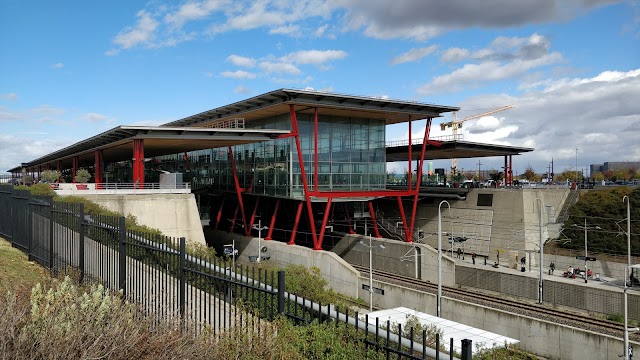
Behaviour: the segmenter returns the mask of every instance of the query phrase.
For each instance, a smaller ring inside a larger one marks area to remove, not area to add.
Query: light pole
[[[578,178],[578,174],[577,170],[578,170],[577,166],[578,160],[578,148],[576,148],[576,156],[575,165],[576,163],[575,170],[575,180],[576,188],[577,190]]]
[[[262,250],[261,245],[261,230],[266,229],[268,229],[268,227],[262,227],[261,224],[261,220],[259,220],[259,222],[256,228],[256,225],[253,225],[253,229],[257,229],[259,231],[258,246],[258,256],[256,260],[256,262],[260,263],[261,254]]]
[[[543,245],[544,247],[543,238],[543,219],[542,210],[543,204],[542,199],[536,198],[536,202],[538,202],[539,206],[539,240],[540,256],[540,260],[539,269],[540,267],[539,276],[540,276],[539,281],[539,304],[543,304],[543,264],[544,252]]]
[[[623,196],[623,204],[626,199],[627,207],[627,226],[628,260],[628,265],[625,271],[624,278],[624,330],[624,346],[623,359],[628,360],[629,358],[629,339],[628,316],[627,278],[627,272],[631,272],[631,256],[630,237],[631,233],[630,228],[630,200],[628,196]],[[630,280],[630,273],[629,275],[629,282]],[[637,328],[632,330],[637,330]]]
[[[369,300],[369,304],[370,306],[369,309],[371,313],[373,310],[373,281],[372,252],[372,248],[373,250],[372,241],[372,237],[370,233],[369,236],[369,245],[367,245],[362,241],[359,242],[360,244],[369,248]],[[386,248],[381,244],[378,246],[382,249]]]
[[[437,316],[440,317],[441,313],[441,307],[442,285],[442,232],[441,209],[442,203],[446,203],[450,211],[450,205],[447,200],[443,200],[439,203],[438,210],[438,281],[437,304]]]
[[[587,255],[587,230],[590,229],[602,229],[598,226],[590,227],[587,226],[587,220],[585,216],[584,222],[584,226],[576,225],[578,224],[573,224],[574,227],[576,227],[584,229],[584,233],[585,251],[584,259],[585,261],[585,273],[584,277],[585,283],[587,283],[588,275],[587,260],[588,262]]]

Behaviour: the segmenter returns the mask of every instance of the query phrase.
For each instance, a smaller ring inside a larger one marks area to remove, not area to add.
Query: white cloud
[[[220,73],[223,77],[239,79],[253,79],[257,76],[253,73],[242,70],[238,70],[233,72],[231,71],[227,71]]]
[[[628,71],[606,71],[592,77],[554,80],[547,81],[545,87],[537,91],[531,91],[519,96],[499,95],[485,95],[467,99],[459,105],[464,109],[491,108],[513,103],[515,108],[489,117],[465,122],[462,130],[465,141],[489,142],[514,146],[534,147],[536,151],[514,158],[514,165],[522,170],[529,164],[541,172],[553,158],[556,166],[556,172],[575,167],[575,148],[579,149],[579,168],[587,168],[591,164],[613,161],[640,161],[640,147],[636,146],[640,135],[640,103],[634,100],[640,98],[640,68]],[[502,159],[483,159],[482,162],[498,167]],[[468,163],[463,167],[473,166]]]
[[[421,48],[414,48],[404,53],[397,56],[391,60],[391,64],[394,65],[410,62],[413,62],[418,60],[437,51],[438,48],[435,44],[430,46]]]
[[[51,68],[55,69],[59,69],[64,68],[64,64],[62,63],[56,63],[52,65],[51,64]]]
[[[329,26],[328,24],[325,24],[319,27],[315,30],[314,35],[316,37],[322,37],[325,33]]]
[[[127,28],[119,33],[112,42],[124,49],[128,49],[141,44],[148,44],[153,40],[155,32],[159,25],[157,21],[153,19],[151,14],[143,10],[142,10],[137,13],[138,21],[134,27]]]
[[[21,136],[0,134],[0,151],[3,155],[0,159],[0,173],[12,168],[18,166],[23,162],[38,158],[52,152],[60,149],[74,142],[68,139],[57,138],[53,139],[44,139],[40,140],[36,139],[30,134],[24,134],[30,136]]]
[[[91,113],[88,113],[83,116],[84,120],[85,120],[92,123],[101,122],[110,122],[114,121],[111,119],[107,116],[102,114],[90,112]]]
[[[181,5],[176,12],[165,15],[164,21],[174,27],[181,28],[185,23],[202,19],[207,17],[212,13],[223,8],[224,6],[228,5],[228,1],[222,0],[208,0],[204,1],[191,1]]]
[[[256,63],[256,60],[251,58],[241,56],[233,54],[227,57],[226,61],[230,62],[234,65],[244,67],[251,68],[255,67]]]
[[[340,50],[307,50],[303,51],[300,51],[289,54],[281,60],[292,62],[296,64],[312,64],[319,65],[331,61],[335,60],[342,59],[348,56],[347,52]]]
[[[269,30],[269,33],[272,34],[288,35],[289,36],[296,37],[301,35],[301,30],[299,26],[297,25],[288,25],[284,26],[280,26]]]
[[[16,93],[3,93],[5,94],[0,94],[0,99],[5,100],[11,100],[11,101],[19,99]]]
[[[292,75],[298,75],[302,71],[292,64],[280,62],[274,62],[264,61],[259,64],[259,67],[264,71],[268,73],[284,73]]]
[[[234,89],[234,93],[243,94],[247,94],[251,92],[252,91],[248,88],[244,86],[238,86]]]
[[[478,63],[468,63],[448,74],[437,76],[430,83],[420,86],[417,90],[419,94],[426,95],[437,93],[460,91],[466,87],[478,87],[491,82],[523,76],[533,69],[557,63],[563,60],[562,55],[556,52],[549,53],[550,44],[547,39],[537,34],[534,34],[528,38],[507,38],[501,37],[494,40],[490,47],[473,51],[466,49],[455,48],[449,49],[443,53],[442,59],[448,61],[455,61],[468,60],[474,61]]]

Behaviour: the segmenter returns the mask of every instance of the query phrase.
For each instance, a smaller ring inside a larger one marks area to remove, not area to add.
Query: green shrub
[[[91,178],[91,175],[87,169],[83,168],[79,168],[76,172],[74,179],[76,183],[84,183],[88,182]]]
[[[46,170],[41,173],[41,178],[47,182],[51,183],[56,182],[61,178],[61,172],[58,170]]]

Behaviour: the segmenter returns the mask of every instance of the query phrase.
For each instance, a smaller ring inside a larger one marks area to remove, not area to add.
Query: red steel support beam
[[[318,242],[314,244],[314,250],[322,250],[322,246],[324,234],[326,229],[328,219],[331,208],[332,198],[328,198],[327,204],[326,205],[324,214],[320,231],[318,239]]]
[[[189,153],[185,151],[183,157],[185,161],[185,167],[187,171],[190,171],[190,160],[188,154]]]
[[[243,190],[240,186],[236,168],[235,161],[232,148],[230,145],[228,148],[229,157],[231,162],[233,176],[237,194],[238,200],[238,204],[240,208],[244,228],[247,229],[247,224],[244,207],[242,196],[242,190]]]
[[[144,163],[144,139],[133,139],[133,149],[134,153],[133,162],[133,180],[134,184],[137,184],[137,188],[143,189],[144,187],[145,176]]]
[[[425,125],[425,129],[424,136],[419,163],[417,175],[415,192],[413,204],[412,208],[411,221],[409,229],[410,233],[410,238],[412,239],[414,228],[417,209],[418,198],[423,166],[424,162],[424,158],[426,150],[427,141],[429,136],[432,118],[428,118]]]
[[[101,189],[102,187],[101,185],[103,181],[103,150],[95,150],[94,155],[94,167],[95,173],[94,175],[96,187],[97,189]]]
[[[408,190],[412,190],[412,123],[411,116],[409,116],[408,126],[409,132],[408,137],[409,135],[408,142],[408,173],[407,180]]]
[[[379,233],[378,227],[376,221],[375,214],[371,200],[370,202],[369,200],[368,204],[370,215],[373,224],[375,236],[376,238],[380,238],[382,237]]]
[[[316,107],[314,110],[314,185],[313,189],[316,191],[319,191],[318,184],[319,186],[318,175],[318,151],[319,153],[318,144],[318,110]]]
[[[246,235],[249,236],[255,220],[255,216],[259,205],[260,199],[260,197],[259,196],[256,200],[253,211],[251,216],[249,225],[246,230]]]
[[[505,155],[504,158],[504,178],[505,184],[503,185],[507,186],[508,184],[508,169],[509,171],[508,162],[508,155]]]
[[[216,219],[215,225],[215,229],[217,229],[219,224],[221,220],[222,212],[223,208],[226,198],[223,197],[221,204],[219,208],[218,213]]]
[[[294,221],[294,225],[292,231],[291,237],[288,243],[290,245],[294,245],[298,226],[303,207],[303,202],[299,202],[296,214],[296,216]]]
[[[403,225],[403,227],[406,239],[404,240],[407,242],[413,242],[412,237],[408,235],[409,233],[408,231],[406,218],[403,204],[400,195],[399,197],[398,195],[397,200],[399,207],[399,209]]]
[[[62,173],[62,162],[61,160],[57,160],[57,169],[60,173],[61,175]],[[60,180],[60,178],[58,178],[58,183]]]
[[[349,230],[348,231],[349,234],[355,234],[355,232],[352,227],[351,224],[348,208],[345,203],[344,208],[347,220]]]
[[[289,106],[291,122],[292,122],[292,127],[295,135],[294,139],[295,139],[296,146],[303,184],[304,192],[309,220],[311,230],[312,234],[312,238],[315,245],[317,242],[317,237],[314,219],[312,209],[309,191],[304,164],[300,141],[298,124],[294,105],[290,104]]]
[[[72,183],[76,183],[75,176],[76,178],[76,173],[78,169],[79,158],[78,156],[74,156],[72,159]]]
[[[276,202],[275,208],[271,219],[267,236],[266,235],[265,240],[272,240],[272,234],[275,224],[276,218],[280,203],[280,199],[277,199]]]
[[[229,230],[229,232],[233,232],[235,227],[235,223],[237,216],[239,208],[239,204],[238,203],[234,212],[234,215],[232,219],[231,226]]]
[[[510,186],[513,185],[513,166],[512,155],[509,155],[509,184]]]

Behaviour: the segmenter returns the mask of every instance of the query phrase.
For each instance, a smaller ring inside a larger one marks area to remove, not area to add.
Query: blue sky
[[[279,88],[297,88],[461,106],[460,118],[505,105],[514,105],[514,109],[465,123],[462,132],[465,140],[535,148],[535,152],[514,158],[514,168],[519,174],[529,166],[542,173],[553,157],[557,172],[575,168],[577,147],[578,168],[607,161],[640,161],[640,3],[636,1],[590,0],[488,0],[484,1],[384,0],[140,1],[42,1],[0,0],[0,172],[119,125],[158,125]],[[388,127],[387,140],[407,139],[407,124]],[[481,159],[485,169],[500,169],[503,158]],[[435,120],[431,136],[450,135],[436,126],[451,117]],[[459,168],[477,168],[477,160],[460,160]],[[434,167],[449,167],[451,163],[440,160]],[[416,136],[423,133],[419,126],[413,126]]]

